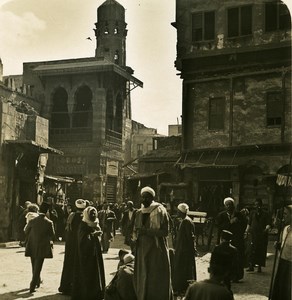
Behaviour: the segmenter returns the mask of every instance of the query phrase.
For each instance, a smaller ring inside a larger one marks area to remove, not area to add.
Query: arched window
[[[50,126],[52,127],[50,128],[69,128],[70,126],[70,119],[69,119],[67,103],[68,99],[68,95],[65,89],[61,87],[60,87],[55,90],[52,99],[51,122]]]
[[[73,113],[73,122],[72,124],[74,128],[78,127],[87,128],[92,127],[92,93],[89,87],[88,86],[84,86],[80,88],[76,91],[75,97],[75,101]]]

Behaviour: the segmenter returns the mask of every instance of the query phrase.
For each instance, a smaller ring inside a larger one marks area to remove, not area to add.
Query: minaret
[[[121,66],[126,66],[126,40],[127,32],[125,20],[125,11],[124,7],[114,0],[106,0],[102,5],[98,7],[97,12],[97,23],[95,23],[96,29],[94,29],[96,38],[96,46],[95,57],[104,57],[110,61],[117,64]]]

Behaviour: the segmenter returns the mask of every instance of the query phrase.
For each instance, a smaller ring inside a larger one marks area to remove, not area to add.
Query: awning
[[[240,165],[227,164],[223,165],[211,164],[201,164],[191,163],[187,163],[185,164],[179,164],[179,165],[181,169],[188,168],[193,168],[197,169],[202,168],[236,168]]]
[[[68,183],[72,183],[76,181],[75,179],[70,177],[66,177],[55,175],[56,176],[48,175],[44,175],[45,179],[51,180],[57,182]]]
[[[41,76],[53,76],[63,74],[79,74],[103,72],[113,72],[118,74],[131,82],[135,86],[143,87],[143,82],[133,76],[123,68],[105,59],[95,58],[86,58],[84,59],[74,59],[58,61],[51,61],[44,63],[40,64],[32,70],[38,75]]]
[[[163,182],[159,184],[159,187],[167,187],[180,189],[181,188],[185,188],[189,186],[189,184],[183,182],[177,183]]]
[[[129,180],[137,180],[145,178],[155,177],[163,174],[166,174],[166,172],[158,172],[156,173],[139,173],[132,175],[127,178]]]
[[[190,168],[197,168],[195,169],[204,168],[237,168],[240,164],[239,162],[240,160],[237,155],[237,150],[231,151],[233,152],[219,151],[202,150],[190,155],[186,154],[182,156],[176,163],[175,165],[180,167],[181,169]]]
[[[3,141],[9,145],[13,145],[22,149],[22,150],[26,152],[43,153],[47,153],[63,155],[64,153],[60,150],[47,146],[41,145],[32,140],[4,140],[6,141]]]

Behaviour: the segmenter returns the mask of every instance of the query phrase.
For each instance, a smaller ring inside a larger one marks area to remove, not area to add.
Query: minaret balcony
[[[112,130],[108,129],[106,131],[106,143],[107,145],[121,150],[122,148],[122,133]]]

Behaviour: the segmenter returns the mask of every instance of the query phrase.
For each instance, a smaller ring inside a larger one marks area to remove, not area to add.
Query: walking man
[[[177,214],[179,219],[181,220],[178,230],[176,243],[175,247],[174,262],[173,287],[175,294],[180,295],[184,295],[188,287],[190,281],[196,280],[196,269],[195,258],[196,254],[195,235],[195,227],[191,219],[187,214],[190,207],[185,203],[180,203],[177,208],[178,208]]]
[[[128,201],[127,204],[127,208],[123,213],[121,224],[122,234],[124,235],[125,239],[124,243],[129,246],[131,247],[131,250],[133,253],[134,249],[132,241],[132,236],[134,224],[135,216],[137,210],[135,209],[132,201]]]
[[[110,208],[109,204],[105,203],[102,210],[98,212],[98,217],[100,226],[103,233],[102,234],[101,239],[102,251],[103,253],[107,253],[109,249],[110,245],[110,243],[113,239],[115,234],[115,224],[116,218],[115,214]]]
[[[39,216],[36,217],[29,222],[28,223],[25,229],[25,233],[27,237],[27,240],[25,252],[25,256],[31,257],[32,273],[32,279],[30,285],[30,291],[31,293],[35,292],[35,289],[38,288],[41,282],[40,276],[43,264],[45,258],[53,258],[53,242],[55,234],[53,222],[46,217],[46,214],[49,208],[49,204],[43,202],[40,207],[39,212]]]

